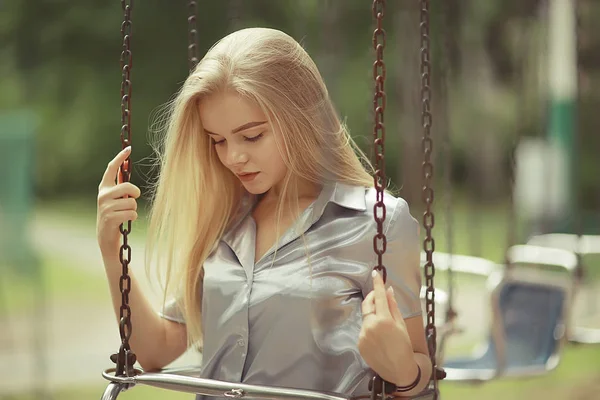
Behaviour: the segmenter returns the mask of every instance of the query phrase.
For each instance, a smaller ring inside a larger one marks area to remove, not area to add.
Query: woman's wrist
[[[421,378],[421,369],[413,353],[413,356],[409,363],[404,364],[404,366],[393,383],[400,389],[409,387],[418,384]]]

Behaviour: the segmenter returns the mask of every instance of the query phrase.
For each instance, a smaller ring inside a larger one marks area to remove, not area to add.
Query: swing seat
[[[564,284],[564,279],[550,276],[541,276],[539,271],[524,270],[511,270],[503,276],[499,272],[490,277],[492,316],[491,332],[486,343],[481,351],[473,357],[448,359],[443,365],[447,375],[445,380],[481,382],[500,377],[519,377],[540,375],[554,369],[559,361],[559,355],[565,335],[565,322],[569,300],[569,286]]]
[[[136,385],[149,386],[183,393],[198,394],[211,397],[220,397],[243,398],[261,400],[273,400],[277,399],[288,400],[349,400],[350,398],[336,393],[320,392],[311,390],[248,384],[201,378],[197,377],[200,369],[194,368],[169,368],[156,372],[144,372],[138,369],[133,376],[115,376],[113,368],[104,371],[103,377],[110,381],[100,400],[115,400],[121,392]]]
[[[103,377],[110,381],[100,400],[116,400],[120,393],[136,385],[149,386],[184,393],[199,394],[211,397],[220,397],[241,398],[257,400],[362,400],[370,398],[365,396],[352,397],[330,392],[322,392],[311,390],[247,384],[209,379],[197,378],[200,368],[182,368],[169,368],[156,372],[143,372],[137,369],[134,376],[128,377],[114,376],[114,368],[104,371]],[[410,398],[414,400],[434,400],[434,392],[430,389],[426,389],[419,394]]]
[[[582,256],[591,255],[600,255],[600,235],[580,235],[561,233],[552,233],[534,236],[529,239],[528,244],[548,248],[559,251],[568,251]],[[568,340],[573,343],[580,344],[600,344],[600,329],[577,326],[570,326],[568,329]],[[574,267],[572,276],[573,296],[578,296],[581,282],[576,275],[576,271]]]
[[[103,373],[104,378],[110,381],[101,398],[103,400],[116,400],[120,393],[135,385],[143,385],[182,392],[202,394],[212,396],[223,396],[226,392],[232,397],[239,397],[259,399],[325,400],[353,400],[339,394],[263,386],[224,382],[215,380],[197,378],[200,373],[200,367],[183,367],[165,368],[158,372],[143,372],[139,369],[134,377],[115,377],[112,368]],[[448,296],[446,291],[435,288],[435,304],[442,306],[447,304]],[[433,393],[425,391],[412,399],[426,400],[433,399]],[[422,287],[420,293],[424,313],[426,312],[425,303],[426,287]],[[437,318],[436,322],[444,323],[442,319]],[[443,334],[443,330],[438,334],[438,340]],[[244,395],[240,396],[239,390],[243,390]]]

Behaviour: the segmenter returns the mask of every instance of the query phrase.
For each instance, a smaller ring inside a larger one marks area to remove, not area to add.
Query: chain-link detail
[[[376,202],[374,206],[374,216],[377,227],[377,233],[373,239],[373,244],[374,250],[377,255],[377,266],[373,269],[378,270],[382,273],[384,282],[386,281],[387,275],[386,269],[383,265],[383,254],[386,252],[387,242],[383,227],[386,216],[386,208],[384,202],[384,191],[386,184],[384,152],[385,152],[385,134],[384,115],[386,104],[386,94],[384,90],[384,83],[386,75],[385,65],[383,59],[383,53],[386,41],[385,31],[382,27],[382,20],[384,15],[385,5],[385,0],[374,0],[372,5],[373,17],[377,20],[377,25],[373,35],[373,46],[376,52],[376,60],[373,65],[373,78],[375,82],[375,92],[373,100],[374,114],[375,119],[373,133],[373,152],[375,164],[374,183],[376,191]]]
[[[189,41],[188,50],[188,56],[190,72],[194,70],[199,61],[198,37],[197,32],[197,1],[191,0],[189,2],[188,30]]]
[[[133,371],[133,366],[136,360],[136,356],[130,349],[129,341],[132,332],[131,315],[131,310],[129,306],[129,295],[131,288],[131,281],[128,270],[131,259],[131,248],[128,242],[128,236],[131,231],[131,221],[127,221],[127,226],[120,224],[120,230],[123,240],[118,256],[122,266],[122,273],[119,283],[121,298],[119,331],[121,340],[119,352],[111,356],[111,360],[116,363],[116,375],[130,375]],[[131,98],[132,88],[130,75],[132,66],[131,37],[132,33],[131,13],[132,7],[132,0],[122,0],[121,3],[124,14],[121,29],[123,43],[120,61],[122,74],[121,93],[121,141],[123,149],[131,145]],[[128,157],[120,167],[120,181],[129,183],[131,174],[130,158]]]
[[[375,88],[373,100],[374,117],[373,140],[373,153],[375,170],[374,175],[374,184],[376,191],[376,201],[374,207],[374,218],[378,229],[373,239],[373,247],[377,257],[377,264],[373,270],[379,270],[382,275],[384,284],[387,280],[387,272],[383,262],[383,256],[387,247],[387,241],[383,227],[386,216],[386,207],[384,201],[384,191],[386,186],[385,165],[384,155],[385,151],[385,135],[384,114],[386,106],[386,94],[384,90],[384,85],[386,74],[385,64],[383,60],[383,53],[386,42],[386,33],[382,26],[385,9],[385,0],[373,0],[372,7],[372,14],[376,21],[376,27],[374,31],[372,40],[376,55],[376,60],[373,65],[373,77],[375,84]],[[385,397],[384,382],[380,375],[375,375],[369,386],[372,400]]]
[[[426,311],[427,317],[426,332],[431,361],[435,371],[432,375],[434,399],[438,398],[438,378],[436,360],[437,347],[436,342],[434,277],[435,271],[433,260],[433,253],[435,249],[435,242],[432,236],[432,229],[435,223],[434,214],[431,208],[434,200],[434,191],[432,187],[433,173],[433,164],[431,160],[433,149],[433,141],[431,137],[432,116],[431,109],[432,100],[431,81],[430,36],[430,0],[420,0],[420,36],[421,40],[420,61],[421,85],[422,119],[423,134],[422,141],[422,148],[424,160],[422,165],[423,185],[422,195],[425,206],[423,217],[423,226],[425,230],[424,250],[426,254],[425,272],[426,286]]]

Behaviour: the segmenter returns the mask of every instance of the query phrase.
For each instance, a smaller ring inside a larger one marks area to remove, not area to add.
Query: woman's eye
[[[254,137],[245,137],[246,142],[247,141],[254,142],[258,140],[262,137],[263,137],[263,133],[260,134]]]
[[[255,142],[259,140],[259,139],[263,137],[263,133],[253,137],[244,137],[244,140],[250,142]],[[212,139],[213,144],[215,145],[219,145],[224,144],[226,140],[224,139],[218,141],[214,139]]]

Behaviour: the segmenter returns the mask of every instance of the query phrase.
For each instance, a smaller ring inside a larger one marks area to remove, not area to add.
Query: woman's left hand
[[[367,295],[362,303],[363,322],[358,343],[358,348],[361,355],[368,365],[385,380],[390,382],[395,383],[402,370],[403,366],[411,365],[410,361],[414,361],[414,354],[411,342],[404,319],[396,301],[391,287],[386,290],[381,274],[374,271],[373,282],[374,289]]]

